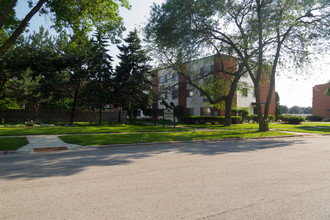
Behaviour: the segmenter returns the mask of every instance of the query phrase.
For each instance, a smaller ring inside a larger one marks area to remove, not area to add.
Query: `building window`
[[[194,108],[187,108],[186,110],[187,112],[187,116],[194,116]]]
[[[193,97],[194,95],[194,91],[192,90],[187,90],[187,94],[186,92],[187,95],[185,96],[189,97]]]
[[[243,97],[247,97],[248,95],[248,89],[247,88],[243,88],[241,91],[241,93]]]

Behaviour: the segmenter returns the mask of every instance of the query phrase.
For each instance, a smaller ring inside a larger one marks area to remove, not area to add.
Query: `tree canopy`
[[[22,20],[17,18],[16,13],[17,0],[2,0],[0,4],[0,33],[6,33],[6,40],[0,44],[0,57],[11,47],[26,28],[30,20],[37,12],[48,15],[53,24],[54,28],[59,31],[63,31],[67,29],[74,30],[81,30],[85,32],[91,32],[95,27],[102,32],[108,34],[111,40],[116,40],[117,38],[124,29],[123,22],[119,14],[119,8],[121,7],[130,8],[128,0],[80,0],[76,1],[58,0],[37,0],[39,1],[29,0],[26,2],[29,6],[30,10]]]
[[[179,61],[188,61],[193,56],[200,56],[206,53],[223,53],[235,57],[244,67],[253,81],[256,98],[256,106],[258,113],[259,131],[268,131],[267,119],[270,103],[274,94],[275,76],[278,65],[287,63],[286,57],[298,65],[306,61],[313,48],[326,50],[329,45],[329,21],[330,3],[326,0],[274,0],[188,0],[184,1],[176,0],[168,0],[161,5],[153,5],[150,18],[146,30],[147,36],[159,51],[167,51]],[[264,112],[261,107],[260,92],[261,81],[265,77],[270,83],[267,99]],[[324,39],[323,44],[319,45],[319,41]]]

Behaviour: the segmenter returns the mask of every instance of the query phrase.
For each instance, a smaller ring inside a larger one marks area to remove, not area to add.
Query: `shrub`
[[[238,108],[238,113],[242,118],[242,120],[245,120],[249,114],[249,112],[248,108],[244,107],[243,107],[239,109]]]
[[[268,115],[268,121],[270,122],[274,122],[275,120],[275,116],[273,115]]]
[[[242,122],[242,117],[240,116],[233,116],[231,117],[232,123],[233,124],[241,124]]]
[[[308,116],[307,115],[306,120],[313,121],[322,121],[323,119],[323,117],[321,116],[311,115],[313,116]]]
[[[258,122],[258,115],[256,114],[252,114],[254,115],[251,115],[248,117],[249,119],[255,121],[253,122]],[[272,121],[271,122],[275,121],[275,117],[273,115],[269,115],[267,119],[268,122]]]
[[[283,116],[283,120],[285,123],[292,124],[299,124],[303,121],[305,121],[305,118],[304,118],[300,116],[295,116],[285,115],[287,116]]]

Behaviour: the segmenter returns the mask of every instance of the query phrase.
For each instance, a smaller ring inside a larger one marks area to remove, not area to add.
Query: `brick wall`
[[[312,106],[313,104],[312,111],[313,115],[316,115],[328,118],[330,118],[330,96],[325,95],[324,93],[326,90],[326,89],[330,87],[330,83],[327,84],[317,85],[314,87],[313,88],[313,101]]]

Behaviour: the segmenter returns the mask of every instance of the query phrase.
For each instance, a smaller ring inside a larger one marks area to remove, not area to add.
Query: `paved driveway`
[[[61,153],[12,155],[0,158],[0,219],[330,219],[330,136],[283,138],[243,141],[226,141],[202,143],[169,144],[157,146],[141,146]]]

